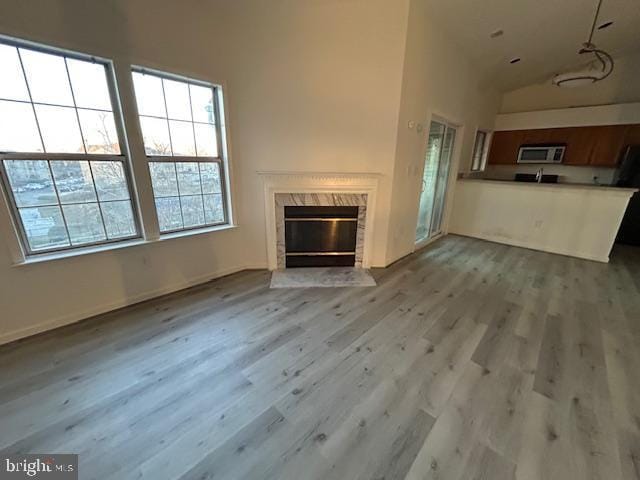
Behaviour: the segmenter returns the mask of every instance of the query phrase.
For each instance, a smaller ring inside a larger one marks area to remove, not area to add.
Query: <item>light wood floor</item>
[[[640,249],[618,249],[607,265],[452,236],[375,274],[379,286],[367,289],[269,290],[267,271],[246,272],[0,348],[0,451],[8,452],[79,453],[81,479],[397,479],[580,479],[640,479]]]

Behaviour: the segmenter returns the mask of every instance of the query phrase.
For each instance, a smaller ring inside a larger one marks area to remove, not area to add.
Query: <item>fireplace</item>
[[[368,268],[371,264],[372,253],[374,248],[373,235],[376,217],[375,211],[379,174],[375,173],[276,172],[258,172],[264,183],[264,196],[268,268],[272,270],[305,265],[344,265],[351,265],[357,268]],[[353,233],[355,229],[355,248],[353,244]],[[322,255],[309,255],[309,253],[322,253]],[[305,207],[300,209],[288,207]],[[335,227],[336,233],[331,232]]]
[[[358,221],[358,206],[284,206],[285,237],[285,267],[349,266],[354,266],[356,262],[356,252]]]

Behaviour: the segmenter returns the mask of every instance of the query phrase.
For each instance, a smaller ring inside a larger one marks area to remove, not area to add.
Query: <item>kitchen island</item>
[[[607,262],[628,202],[637,189],[590,185],[568,184],[544,184],[482,179],[458,179],[456,186],[448,232],[511,245],[603,262]]]

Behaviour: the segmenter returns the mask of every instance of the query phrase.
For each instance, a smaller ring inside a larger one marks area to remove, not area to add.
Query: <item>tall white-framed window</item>
[[[133,201],[124,131],[113,71],[112,63],[108,60],[0,37],[0,176],[26,256],[120,241],[140,237],[140,230],[136,206]]]
[[[140,124],[149,166],[160,233],[164,234],[220,225],[229,223],[225,157],[226,146],[222,110],[222,91],[220,86],[163,72],[134,67],[132,73]]]
[[[486,165],[489,146],[490,144],[491,134],[489,131],[481,130],[477,130],[475,138],[471,166],[471,171],[475,172],[484,170]]]

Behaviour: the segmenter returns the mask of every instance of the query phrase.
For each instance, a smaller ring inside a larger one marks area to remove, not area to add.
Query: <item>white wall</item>
[[[373,265],[384,265],[387,260],[386,244],[409,0],[357,0],[345,1],[249,0],[135,0],[86,1],[82,0],[3,0],[0,10],[0,33],[11,35],[113,59],[125,77],[128,63],[138,64],[224,84],[230,128],[235,208],[238,228],[33,265],[14,266],[6,241],[0,243],[0,342],[16,338],[246,267],[266,267],[264,208],[258,170],[297,170],[381,173]],[[131,113],[132,93],[124,91],[125,120],[133,125],[138,120]],[[134,167],[144,174],[146,168],[140,147],[134,149]],[[150,199],[148,179],[140,195]],[[4,232],[9,228],[6,216],[1,217]]]
[[[180,0],[100,0],[3,0],[0,6],[0,33],[114,59],[120,79],[128,78],[128,64],[137,64],[222,84],[225,91],[231,143],[233,192],[237,229],[155,242],[132,247],[31,265],[13,266],[8,244],[0,244],[0,302],[4,310],[0,325],[0,343],[247,267],[266,267],[265,225],[262,184],[257,172],[267,170],[379,173],[380,177],[372,257],[373,266],[383,266],[413,250],[421,174],[427,133],[405,129],[409,118],[427,125],[432,112],[461,125],[452,176],[452,184],[461,158],[463,170],[468,167],[475,128],[491,128],[500,97],[476,84],[476,69],[429,18],[425,0]],[[134,171],[140,177],[142,202],[153,202],[142,146],[132,138]],[[120,85],[126,124],[137,130],[130,80]],[[9,229],[7,216],[0,215],[1,232]]]
[[[563,108],[636,102],[640,102],[640,53],[634,54],[615,59],[615,67],[611,76],[604,80],[588,86],[572,88],[562,88],[552,85],[550,80],[542,84],[531,85],[505,93],[503,97],[500,112],[507,113]]]
[[[640,102],[614,104],[594,106],[563,108],[555,108],[547,110],[539,110],[511,113],[501,113],[496,116],[495,130],[515,130],[549,128],[556,128],[601,125],[620,125],[640,123]]]
[[[506,244],[604,262],[608,262],[609,255],[632,191],[623,189],[600,187],[585,187],[529,184],[480,180],[459,180],[457,185],[450,225],[450,232]]]
[[[421,183],[429,121],[432,115],[441,116],[460,126],[454,151],[449,193],[447,205],[450,207],[455,191],[457,171],[466,171],[470,168],[473,143],[476,129],[492,129],[500,98],[498,92],[480,86],[476,67],[470,63],[460,49],[431,18],[425,0],[412,0],[408,27],[397,142],[388,248],[388,262],[397,259],[413,251]],[[409,129],[407,124],[412,120],[425,126],[421,134],[416,127]]]

